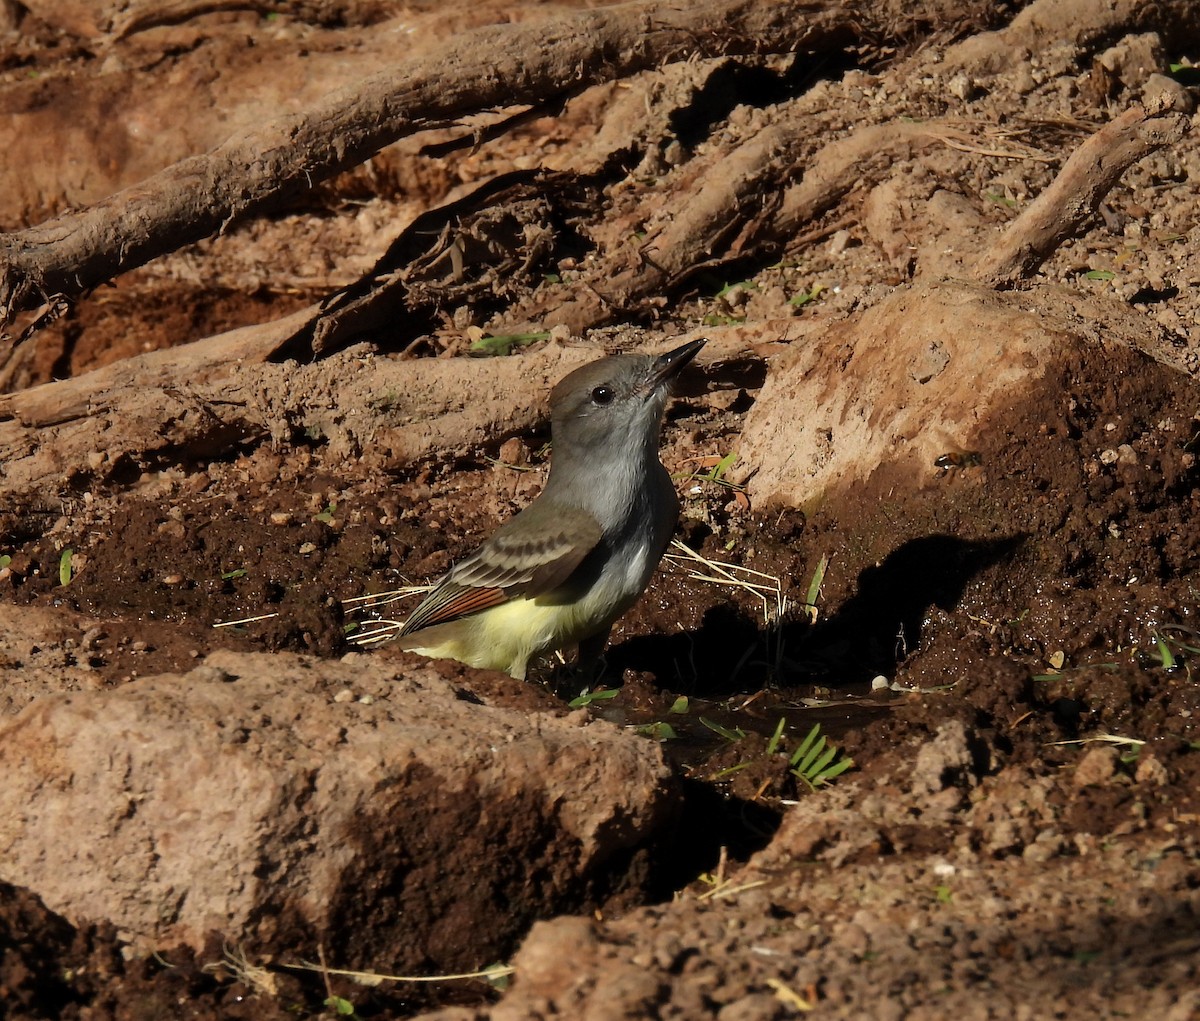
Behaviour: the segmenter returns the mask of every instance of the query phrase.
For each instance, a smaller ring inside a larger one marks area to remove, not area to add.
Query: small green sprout
[[[705,482],[712,483],[737,493],[741,493],[745,491],[746,486],[728,481],[725,476],[737,461],[739,456],[736,451],[732,451],[727,454],[718,458],[714,456],[696,459],[701,467],[707,467],[708,471],[700,471],[678,474],[674,477],[696,482]]]
[[[1164,670],[1171,671],[1175,669],[1178,665],[1174,654],[1171,649],[1167,638],[1163,635],[1156,631],[1152,638],[1152,645],[1154,646],[1160,660],[1160,664]]]
[[[725,475],[737,460],[738,456],[737,451],[732,451],[724,456],[714,465],[706,476],[700,476],[703,478],[715,482],[722,482]]]
[[[599,701],[614,699],[619,693],[619,689],[613,689],[594,691],[584,688],[577,696],[568,703],[569,708],[576,708],[587,707]]]
[[[793,307],[799,308],[816,300],[827,288],[820,284],[815,284],[810,291],[800,293],[789,299],[788,304]]]
[[[785,726],[785,719],[781,716],[768,743],[766,752],[768,756],[773,755],[778,751],[780,747]]]
[[[820,735],[820,723],[814,725],[805,738],[792,754],[790,760],[791,772],[812,789],[827,783],[854,766],[854,761],[848,757],[840,757],[837,747],[828,743],[825,737]]]
[[[724,284],[716,294],[716,298],[723,299],[738,290],[747,291],[755,291],[759,289],[757,284],[751,280],[743,280]]]
[[[69,547],[63,550],[60,556],[59,565],[59,579],[60,585],[65,586],[69,585],[73,576],[72,569],[73,549]]]
[[[473,356],[483,357],[506,356],[512,353],[516,349],[543,340],[549,339],[550,331],[538,331],[534,332],[495,335],[482,337],[471,344],[468,353]]]
[[[823,555],[819,561],[810,582],[806,596],[805,609],[810,618],[810,622],[816,624],[818,616],[817,602],[829,564],[829,555]]]

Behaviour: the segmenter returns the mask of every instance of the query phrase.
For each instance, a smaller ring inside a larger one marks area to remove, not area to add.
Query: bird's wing
[[[454,566],[414,611],[400,631],[400,636],[486,610],[517,597],[533,597],[554,589],[564,582],[600,540],[603,531],[594,517],[585,511],[539,500],[500,527],[478,550]]]

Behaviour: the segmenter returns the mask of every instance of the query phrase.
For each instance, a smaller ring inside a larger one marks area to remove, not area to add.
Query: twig
[[[1127,168],[1157,150],[1182,140],[1190,125],[1186,114],[1166,112],[1166,98],[1148,109],[1135,105],[1086,139],[1072,155],[1049,187],[1012,223],[998,241],[978,261],[973,272],[974,279],[997,288],[1008,287],[1035,272],[1066,239],[1074,238]]]

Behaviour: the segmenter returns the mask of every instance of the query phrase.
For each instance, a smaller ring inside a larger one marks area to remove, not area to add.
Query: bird
[[[679,503],[674,484],[658,455],[664,409],[678,375],[707,342],[699,338],[660,355],[628,354],[603,357],[568,373],[551,392],[551,468],[539,497],[497,529],[480,547],[450,568],[407,619],[396,636],[401,648],[431,657],[454,659],[475,667],[502,670],[523,681],[532,659],[577,644],[579,664],[591,667],[600,660],[613,624],[638,600],[665,551],[678,520]]]

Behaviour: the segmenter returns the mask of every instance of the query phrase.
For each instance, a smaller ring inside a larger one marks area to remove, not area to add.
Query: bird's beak
[[[699,339],[683,345],[658,357],[653,364],[652,373],[645,386],[647,396],[668,385],[695,356],[706,343],[706,339]]]

